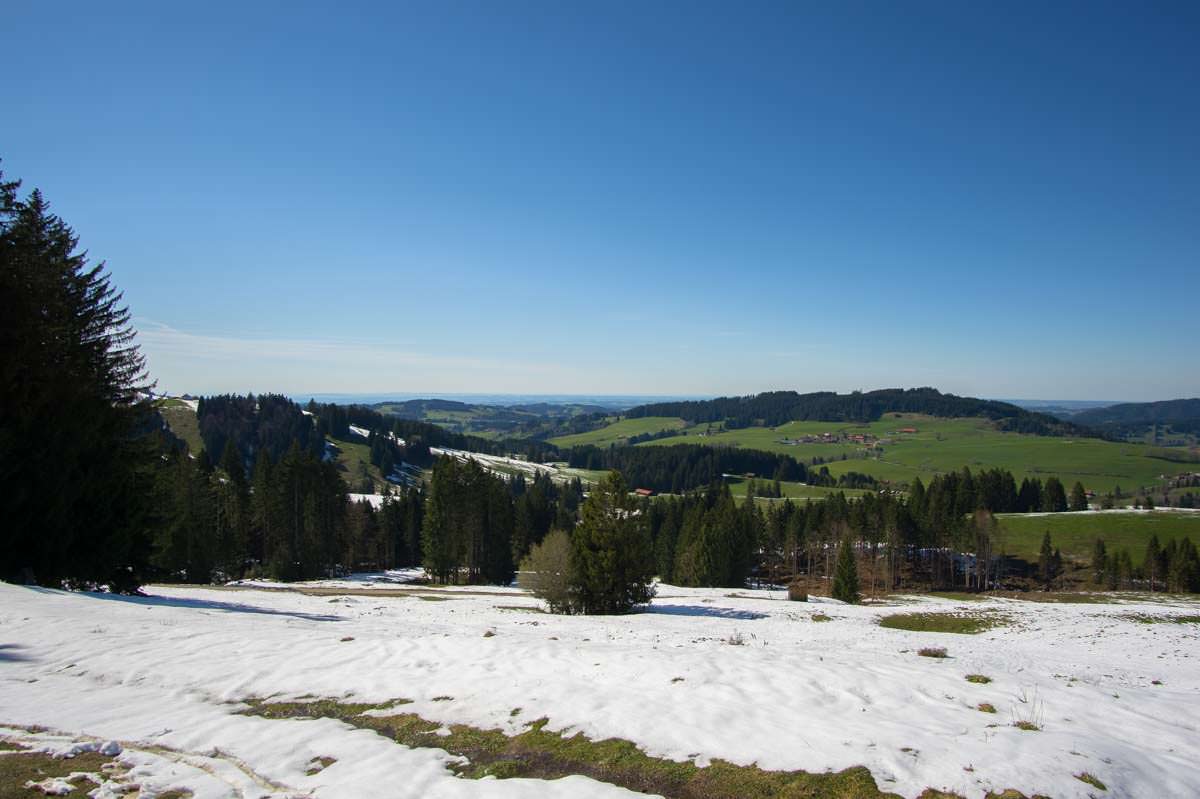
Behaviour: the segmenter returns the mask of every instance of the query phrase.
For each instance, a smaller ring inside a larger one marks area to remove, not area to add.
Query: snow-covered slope
[[[245,796],[304,791],[315,797],[426,796],[621,796],[622,790],[586,779],[471,781],[451,777],[441,750],[409,749],[332,720],[271,720],[233,714],[247,697],[337,697],[372,702],[403,697],[414,701],[402,709],[430,719],[517,731],[534,719],[548,716],[551,729],[633,740],[652,755],[817,771],[866,764],[884,789],[912,797],[930,785],[973,797],[1008,787],[1060,797],[1085,797],[1095,789],[1072,776],[1087,771],[1108,785],[1106,796],[1199,796],[1200,625],[1137,622],[1130,614],[1197,614],[1195,603],[1043,604],[1004,600],[964,603],[914,598],[904,607],[852,607],[834,603],[792,604],[769,592],[661,588],[650,612],[615,618],[560,617],[531,612],[537,602],[515,589],[447,590],[436,603],[382,581],[390,595],[309,596],[277,591],[155,587],[146,599],[70,594],[0,584],[0,724],[43,725],[57,731],[117,740],[136,753],[157,745],[181,759],[214,758],[242,775]],[[907,632],[878,627],[878,617],[898,610],[1004,611],[1013,623],[975,636]],[[336,763],[313,777],[304,772],[315,757],[336,757]],[[918,657],[917,648],[946,646],[947,660]],[[1018,719],[1035,719],[1042,730],[1029,733],[1011,725]],[[994,682],[978,686],[963,679],[968,672],[989,675]],[[177,779],[203,795],[202,777]],[[975,709],[981,701],[995,705],[996,715]],[[360,579],[334,587],[371,587]]]

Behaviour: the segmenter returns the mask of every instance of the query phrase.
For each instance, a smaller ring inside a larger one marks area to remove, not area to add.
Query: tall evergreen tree
[[[151,552],[149,502],[153,492],[152,416],[143,359],[135,344],[128,308],[104,271],[104,264],[90,265],[72,229],[51,212],[48,204],[36,189],[25,201],[17,198],[18,183],[4,181],[0,173],[0,369],[0,512],[11,535],[0,553],[0,578],[59,586],[106,586],[115,591],[133,591],[144,577]]]
[[[859,599],[859,582],[853,547],[851,540],[847,537],[842,539],[839,547],[831,592],[833,598],[850,603],[857,603]]]
[[[1086,492],[1081,482],[1076,481],[1072,489],[1069,501],[1069,510],[1075,512],[1088,510],[1088,502]]]
[[[1039,561],[1038,572],[1039,578],[1043,585],[1044,590],[1049,590],[1051,583],[1056,575],[1054,568],[1054,552],[1049,531],[1045,531],[1039,553]]]
[[[653,599],[654,590],[651,584],[654,568],[650,540],[645,521],[622,476],[617,472],[611,472],[594,487],[582,506],[582,519],[573,532],[571,544],[572,599],[580,612],[592,614],[624,613]]]

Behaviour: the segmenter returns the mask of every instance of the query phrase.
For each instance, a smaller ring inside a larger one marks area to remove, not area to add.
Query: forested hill
[[[1137,403],[1126,403],[1083,411],[1075,415],[1074,420],[1081,424],[1098,427],[1110,425],[1135,425],[1195,423],[1200,422],[1200,398],[1189,398],[1164,401]]]
[[[867,422],[878,420],[886,412],[918,413],[938,417],[983,417],[995,421],[1001,430],[1042,435],[1088,435],[1089,431],[1079,424],[1063,421],[1051,416],[1026,410],[1010,403],[944,394],[932,388],[886,389],[846,394],[831,392],[798,393],[793,391],[777,391],[742,397],[724,397],[711,400],[656,403],[631,408],[625,415],[632,418],[652,416],[679,417],[691,423],[724,422],[727,427],[776,426],[791,421]]]

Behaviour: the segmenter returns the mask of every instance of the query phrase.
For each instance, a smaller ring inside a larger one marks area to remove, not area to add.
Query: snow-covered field
[[[551,729],[632,740],[651,755],[704,762],[715,757],[770,769],[820,771],[866,764],[883,788],[912,798],[929,786],[974,797],[1005,788],[1060,797],[1200,797],[1200,625],[1135,621],[1134,613],[1157,617],[1200,613],[1196,603],[1137,601],[1112,604],[1054,604],[995,599],[977,603],[915,598],[883,607],[787,602],[778,593],[661,587],[650,612],[621,617],[560,617],[534,612],[536,601],[514,588],[406,592],[396,575],[308,585],[334,594],[306,595],[283,590],[150,587],[145,599],[66,593],[0,584],[0,735],[52,748],[90,741],[117,742],[148,796],[170,787],[189,787],[197,796],[429,797],[616,797],[634,794],[587,778],[468,780],[452,776],[442,750],[410,748],[331,719],[276,720],[236,714],[245,698],[333,697],[365,702],[410,698],[402,709],[434,721],[518,731],[532,720],[547,716]],[[909,632],[878,627],[882,615],[918,610],[1006,613],[1012,623],[974,636]],[[916,655],[921,646],[945,646],[951,657],[941,660]],[[1074,778],[1087,771],[1108,785],[1104,792]],[[335,758],[335,763],[310,775],[314,758]],[[1012,725],[1017,720],[1035,721],[1042,729],[1027,732]],[[990,685],[966,682],[969,672],[992,677]],[[975,709],[982,702],[994,704],[995,715]]]

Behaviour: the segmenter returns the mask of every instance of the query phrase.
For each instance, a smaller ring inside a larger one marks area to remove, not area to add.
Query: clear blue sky
[[[1200,3],[1101,3],[449,3],[360,5],[258,2],[11,4],[0,32],[6,58],[0,149],[5,174],[40,188],[125,291],[159,387],[170,391],[731,393],[931,385],[963,395],[1154,400],[1200,393]]]

